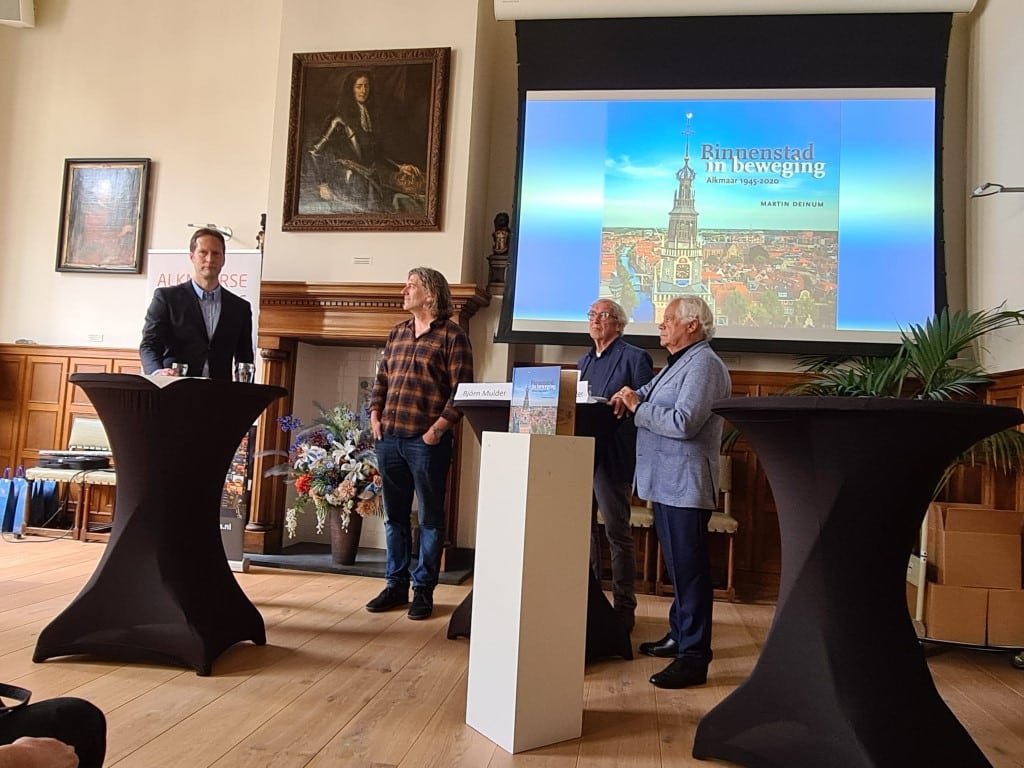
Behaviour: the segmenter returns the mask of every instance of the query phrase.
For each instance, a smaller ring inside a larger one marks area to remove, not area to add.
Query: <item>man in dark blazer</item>
[[[591,567],[600,579],[600,541],[595,512],[600,508],[609,545],[612,576],[613,603],[616,613],[631,631],[635,622],[636,597],[635,592],[636,563],[635,550],[630,522],[632,489],[635,460],[636,429],[631,419],[618,421],[616,431],[598,438],[595,448],[595,466],[593,478],[593,505],[591,551]],[[624,310],[618,303],[607,299],[599,299],[592,304],[588,313],[589,333],[595,346],[577,362],[581,380],[589,382],[591,395],[609,398],[625,386],[637,390],[653,378],[652,358],[648,352],[624,341],[621,337],[628,320]]]
[[[186,283],[157,289],[147,311],[140,350],[143,371],[148,374],[175,375],[171,367],[172,363],[187,363],[189,375],[231,380],[234,362],[253,362],[254,356],[252,341],[252,312],[249,302],[221,286],[219,276],[225,262],[225,242],[222,233],[208,228],[199,228],[190,239],[190,257],[194,270],[193,278]]]

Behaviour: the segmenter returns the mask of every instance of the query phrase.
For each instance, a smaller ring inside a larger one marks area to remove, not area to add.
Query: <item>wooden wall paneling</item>
[[[35,466],[38,460],[39,450],[58,448],[60,440],[68,365],[68,357],[29,355],[26,363],[25,390],[27,395],[23,408],[23,418],[19,436],[19,452],[17,458],[18,463],[26,467]]]
[[[998,508],[1024,510],[1024,479],[1016,474],[1007,475],[996,471],[989,471],[987,479],[991,490],[989,495],[992,505]],[[1013,371],[998,375],[986,393],[986,402],[999,405],[1024,408],[1024,371]]]
[[[774,497],[756,455],[746,442],[741,438],[730,453],[733,458],[733,514],[740,524],[736,536],[735,563],[735,581],[738,594],[745,599],[774,599],[778,592],[781,563],[781,540]]]
[[[39,449],[64,448],[70,428],[69,411],[93,414],[94,410],[78,389],[67,384],[67,376],[74,371],[110,371],[117,364],[125,368],[138,365],[138,351],[121,349],[8,344],[0,344],[0,467],[21,463],[31,467],[37,462]]]
[[[68,368],[68,375],[79,373],[93,374],[98,373],[110,373],[112,369],[112,362],[111,358],[101,359],[74,357],[69,357]],[[69,383],[68,406],[73,408],[82,407],[94,412],[92,404],[82,389],[76,385]]]
[[[21,398],[23,390],[23,379],[25,368],[25,357],[20,355],[0,354],[0,473],[6,467],[14,467],[18,452],[18,441],[21,411]]]
[[[81,388],[68,381],[59,448],[66,448],[70,438],[71,428],[76,418],[80,416],[93,417],[97,416],[94,406]],[[79,373],[112,373],[113,363],[111,358],[102,359],[75,357],[69,357],[68,375]]]
[[[113,358],[113,372],[124,374],[142,374],[141,362],[137,354],[133,357],[125,358]]]

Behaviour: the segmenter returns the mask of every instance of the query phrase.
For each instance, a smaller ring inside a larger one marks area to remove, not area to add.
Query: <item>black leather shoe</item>
[[[388,586],[376,597],[367,603],[365,607],[368,612],[385,612],[408,604],[408,587],[394,587]]]
[[[676,658],[664,670],[651,676],[649,681],[657,687],[667,689],[678,689],[705,684],[707,680],[707,667],[687,659]]]
[[[409,619],[416,620],[421,620],[429,618],[432,615],[433,603],[432,593],[426,589],[418,589],[414,588],[414,597],[407,614]]]
[[[655,657],[672,658],[676,657],[678,653],[678,643],[673,639],[670,633],[656,641],[644,642],[639,645],[639,652],[642,654]]]

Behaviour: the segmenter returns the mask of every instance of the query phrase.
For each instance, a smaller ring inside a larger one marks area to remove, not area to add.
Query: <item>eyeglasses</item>
[[[588,320],[594,320],[598,319],[603,320],[607,320],[613,317],[613,313],[608,311],[599,311],[601,312],[588,311],[587,316]]]

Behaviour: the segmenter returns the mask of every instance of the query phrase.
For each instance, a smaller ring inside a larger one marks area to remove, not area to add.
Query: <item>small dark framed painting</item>
[[[56,270],[64,272],[140,273],[145,231],[145,220],[150,158],[130,159],[65,159]]]
[[[343,52],[296,53],[293,57],[291,96],[282,229],[286,231],[355,231],[440,230],[441,186],[451,48],[428,48]]]

